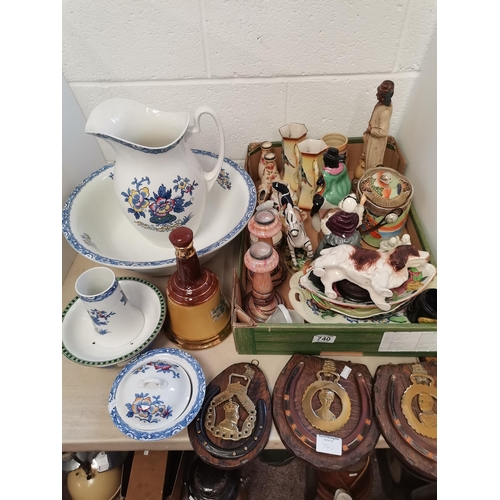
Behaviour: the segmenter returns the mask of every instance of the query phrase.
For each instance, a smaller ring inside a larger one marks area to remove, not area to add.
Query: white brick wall
[[[383,79],[392,79],[395,83],[394,108],[390,133],[396,137],[399,125],[432,36],[436,30],[437,0],[251,0],[65,0],[62,5],[62,71],[86,117],[99,102],[112,97],[128,97],[162,110],[173,111],[181,110],[192,111],[199,105],[208,104],[220,115],[227,140],[226,156],[242,163],[248,142],[280,139],[278,128],[291,121],[304,122],[309,130],[308,137],[317,138],[328,132],[340,132],[350,136],[360,136],[364,131],[374,104],[376,88]],[[191,146],[216,151],[218,144],[215,126],[209,117],[203,117],[202,132],[191,139]],[[100,140],[106,160],[113,160],[113,150]]]

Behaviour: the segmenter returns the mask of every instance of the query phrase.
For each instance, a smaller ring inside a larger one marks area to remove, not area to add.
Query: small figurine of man
[[[366,170],[383,164],[392,112],[392,98],[394,94],[394,82],[385,79],[378,87],[376,96],[378,101],[374,108],[366,130],[363,135],[364,149],[360,162],[354,171],[353,188],[355,190],[356,183],[362,176]]]
[[[365,144],[365,168],[367,169],[382,165],[386,147],[392,110],[392,97],[394,94],[394,82],[385,79],[378,87],[376,96],[378,101],[374,108],[367,128],[363,136],[363,140]]]

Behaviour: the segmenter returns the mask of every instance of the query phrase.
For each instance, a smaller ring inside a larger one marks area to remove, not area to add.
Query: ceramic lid
[[[130,437],[141,440],[155,440],[165,438],[175,434],[187,426],[198,412],[205,394],[205,379],[200,366],[190,355],[179,349],[156,349],[143,354],[123,369],[115,380],[111,390],[108,407],[114,423],[123,432]]]
[[[394,169],[382,166],[373,168],[367,170],[361,178],[358,184],[358,192],[360,196],[364,194],[370,202],[380,207],[389,208],[401,207],[410,201],[413,194],[413,187],[410,181],[400,173]]]

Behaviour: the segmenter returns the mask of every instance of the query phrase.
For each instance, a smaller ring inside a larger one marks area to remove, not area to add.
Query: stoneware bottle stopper
[[[266,321],[268,317],[274,313],[278,305],[284,303],[283,299],[274,289],[271,277],[271,272],[275,269],[279,262],[279,258],[278,254],[270,244],[262,241],[252,244],[245,254],[244,261],[246,268],[254,273],[252,286],[252,290],[243,298],[243,307],[246,313],[255,321],[260,323]]]
[[[252,243],[259,241],[263,241],[273,246],[279,245],[282,239],[282,224],[277,214],[267,210],[262,210],[255,213],[248,223],[248,229]],[[275,288],[285,281],[287,277],[287,272],[286,267],[283,262],[279,261],[275,269],[271,270],[271,278]],[[247,269],[247,280],[252,284],[254,272]]]
[[[168,280],[166,290],[169,319],[169,338],[183,348],[190,349],[203,349],[217,344],[224,340],[231,331],[230,316],[230,307],[221,290],[218,278],[211,270],[201,266],[193,244],[193,233],[189,228],[181,227],[172,231],[169,236],[170,241],[175,248],[177,269]]]

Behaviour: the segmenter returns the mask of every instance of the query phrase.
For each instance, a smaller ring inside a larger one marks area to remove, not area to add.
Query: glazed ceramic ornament
[[[305,260],[313,258],[313,251],[312,244],[304,226],[303,217],[303,213],[296,207],[289,203],[285,206],[284,211],[286,230],[286,236],[287,244],[290,254],[293,269],[296,270],[300,267],[297,251],[304,254],[305,254]]]
[[[300,156],[296,145],[305,139],[308,131],[305,125],[300,123],[290,123],[280,128],[279,130],[282,140],[283,167],[284,169],[282,179],[284,183],[289,185],[292,190],[296,193],[300,188]]]
[[[248,271],[253,272],[252,290],[243,298],[243,307],[246,313],[255,321],[259,323],[265,322],[275,311],[278,305],[284,303],[283,298],[274,289],[271,273],[279,263],[279,257],[276,251],[268,242],[260,241],[252,244],[245,254],[244,259],[244,263]]]
[[[169,338],[185,349],[204,349],[218,344],[231,333],[230,312],[230,306],[221,289],[219,280],[216,274],[208,268],[201,266],[195,249],[193,245],[193,232],[188,228],[178,228],[170,233],[170,239],[176,250],[177,269],[167,282],[166,292],[169,317]]]
[[[275,209],[261,210],[257,211],[248,223],[248,230],[251,242],[254,243],[261,241],[265,242],[274,247],[279,245],[282,239],[282,224]],[[287,271],[285,266],[280,260],[275,268],[271,272],[271,277],[274,287],[278,286],[285,281],[287,275]],[[251,270],[247,270],[247,279],[249,283],[253,283],[254,274]]]
[[[260,175],[260,184],[257,190],[257,203],[261,204],[270,199],[272,191],[272,183],[281,179],[276,163],[276,154],[269,152],[263,156],[264,166]]]
[[[324,236],[315,251],[314,258],[318,257],[323,249],[333,247],[342,244],[349,244],[357,247],[361,247],[361,237],[357,228],[361,225],[364,212],[364,198],[359,204],[354,194],[349,194],[340,201],[338,209],[329,211],[325,217],[321,222],[321,228]]]
[[[376,167],[366,171],[359,181],[357,187],[357,197],[365,195],[366,199],[364,216],[360,231],[363,240],[369,245],[378,248],[382,241],[397,237],[403,233],[410,209],[413,195],[413,186],[407,178],[394,169],[383,167]]]
[[[324,187],[321,194],[327,203],[332,206],[338,206],[341,200],[351,192],[351,184],[345,163],[345,157],[339,154],[339,150],[335,148],[328,148],[328,149],[323,156],[324,163],[323,172]]]
[[[267,153],[272,153],[273,151],[273,146],[272,142],[268,141],[266,141],[261,144],[260,149],[261,147],[261,157],[259,161],[258,170],[258,175],[260,180],[263,176],[263,172],[265,167],[265,163],[266,163],[264,158]]]
[[[328,149],[326,144],[323,140],[307,139],[297,144],[297,147],[300,153],[301,181],[300,193],[298,203],[299,208],[310,210],[313,205],[313,197],[316,192],[317,187],[317,183],[320,178],[323,167],[323,153]]]
[[[113,148],[116,155],[113,177],[114,191],[123,214],[144,238],[161,247],[172,247],[168,237],[171,231],[179,227],[189,227],[195,235],[202,220],[208,192],[213,188],[224,161],[225,142],[222,124],[218,116],[211,108],[204,106],[197,108],[192,116],[186,112],[167,112],[158,110],[128,99],[114,98],[103,102],[94,109],[87,120],[85,132],[106,140]],[[189,137],[200,132],[200,117],[206,113],[215,120],[219,136],[219,152],[217,161],[210,171],[205,172],[187,143]]]
[[[407,281],[409,277],[409,268],[423,265],[429,262],[430,256],[429,252],[421,251],[411,245],[402,245],[389,252],[381,252],[374,250],[356,247],[352,245],[343,244],[322,250],[320,257],[314,260],[312,273],[321,279],[327,297],[337,299],[337,294],[333,287],[333,284],[345,279],[368,291],[371,299],[376,306],[383,311],[389,311],[392,306],[385,300],[393,296],[393,290]]]

